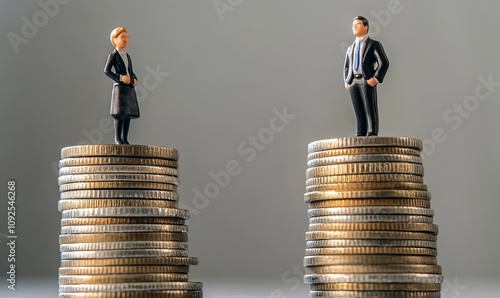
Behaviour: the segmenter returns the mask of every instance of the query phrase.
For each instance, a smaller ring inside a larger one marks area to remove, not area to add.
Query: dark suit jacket
[[[363,51],[360,63],[364,79],[367,80],[373,77],[377,79],[379,83],[382,83],[389,66],[389,61],[380,42],[373,40],[368,37],[365,42],[364,53]],[[344,66],[344,82],[351,85],[353,78],[353,65],[355,42],[347,49]]]
[[[116,118],[138,118],[140,115],[136,92],[134,86],[134,79],[138,79],[137,78],[133,71],[131,58],[127,53],[128,65],[128,72],[130,76],[130,83],[126,84],[120,81],[120,75],[127,75],[127,68],[125,67],[125,63],[116,49],[115,51],[109,55],[103,72],[115,82],[113,88],[110,112],[111,115]]]

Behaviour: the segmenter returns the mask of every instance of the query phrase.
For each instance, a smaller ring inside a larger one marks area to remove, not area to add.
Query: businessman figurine
[[[348,91],[351,99],[356,120],[356,136],[377,136],[379,131],[379,126],[377,100],[377,85],[382,82],[389,66],[389,62],[387,58],[381,43],[368,37],[369,23],[367,19],[361,16],[358,16],[353,19],[352,29],[353,33],[356,38],[354,43],[347,49],[344,66],[344,77],[345,87]]]
[[[133,71],[131,58],[124,50],[128,44],[129,35],[127,31],[124,27],[118,27],[111,32],[110,37],[111,43],[116,49],[109,55],[105,66],[104,73],[114,81],[111,103],[110,114],[114,118],[115,144],[129,144],[128,139],[128,135],[130,124],[130,119],[140,118],[140,113],[135,88],[138,83],[137,78]]]

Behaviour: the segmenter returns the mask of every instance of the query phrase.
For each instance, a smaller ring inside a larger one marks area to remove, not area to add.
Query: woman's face
[[[127,32],[124,32],[120,34],[120,35],[113,39],[117,49],[121,49],[119,50],[126,48],[126,47],[128,43],[129,35]]]

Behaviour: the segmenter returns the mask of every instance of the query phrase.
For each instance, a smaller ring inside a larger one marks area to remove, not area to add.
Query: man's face
[[[361,37],[367,34],[368,27],[363,25],[363,22],[360,20],[354,20],[352,26],[352,28],[354,36],[359,37]]]
[[[126,32],[124,32],[119,35],[119,36],[114,39],[114,42],[116,46],[116,48],[121,49],[125,49],[128,44],[129,34]]]

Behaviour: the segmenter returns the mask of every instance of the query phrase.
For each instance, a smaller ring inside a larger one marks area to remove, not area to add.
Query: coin
[[[385,254],[394,255],[424,255],[437,256],[437,250],[435,249],[424,248],[408,247],[323,247],[321,248],[307,248],[305,252],[305,256],[318,255],[339,255],[343,254],[348,255],[363,255],[370,254],[387,255]]]
[[[339,255],[317,256],[305,256],[304,261],[304,266],[336,265],[370,265],[403,264],[414,264],[435,265],[437,264],[437,260],[435,256],[419,256],[405,255],[401,256],[397,255],[370,255]]]
[[[411,148],[415,149],[422,150],[422,141],[413,138],[403,137],[381,137],[377,136],[375,137],[345,137],[332,139],[322,140],[311,142],[308,146],[308,151],[309,153],[326,150],[343,148],[362,147],[396,147]]]
[[[344,298],[391,298],[395,297],[400,298],[440,298],[441,294],[438,292],[432,292],[428,291],[424,292],[395,291],[394,291],[310,291],[309,298],[327,298],[331,297]]]
[[[306,186],[327,184],[346,183],[352,183],[375,182],[404,182],[419,183],[423,183],[423,177],[418,175],[406,174],[375,173],[368,174],[349,174],[324,176],[320,177],[308,178],[306,181]]]
[[[69,183],[81,182],[108,181],[118,181],[123,182],[127,181],[142,182],[147,182],[168,183],[174,181],[171,176],[165,175],[143,174],[135,174],[115,173],[113,174],[81,174],[63,175],[58,178],[59,185]]]
[[[312,217],[308,220],[310,224],[326,223],[350,223],[361,222],[365,223],[372,222],[397,222],[420,223],[424,223],[433,224],[433,218],[428,216],[399,215],[384,215],[374,214],[372,215],[345,215],[323,216]]]
[[[345,155],[312,159],[308,159],[307,166],[310,167],[315,167],[319,166],[341,164],[345,163],[368,162],[400,162],[409,163],[422,164],[422,160],[420,157],[412,155],[388,154],[370,154],[366,155]]]
[[[187,242],[188,238],[187,233],[173,233],[159,232],[155,233],[151,232],[152,233],[113,233],[91,234],[79,234],[59,235],[59,244],[84,243],[107,242],[122,241],[126,242],[135,241],[172,241]]]
[[[150,257],[188,257],[188,250],[162,249],[130,249],[128,250],[111,250],[89,251],[83,251],[61,252],[61,260],[86,259],[112,259],[127,258]]]
[[[348,273],[352,274],[361,273],[418,273],[437,274],[441,274],[442,272],[441,266],[437,265],[403,264],[388,264],[384,265],[341,265],[319,266],[305,267],[305,274],[327,274],[342,273],[346,274]]]
[[[110,218],[102,217],[97,218],[71,218],[61,219],[61,226],[82,225],[94,225],[117,224],[173,224],[184,225],[186,220],[182,218],[164,217],[108,217]]]
[[[189,273],[189,265],[166,265],[154,266],[156,265],[141,266],[137,266],[118,266],[84,267],[63,267],[59,268],[59,275],[105,275],[128,274],[136,274],[159,273]]]
[[[430,200],[426,199],[411,199],[389,198],[391,199],[383,198],[379,198],[375,199],[338,199],[314,201],[308,203],[310,209],[317,209],[339,207],[378,207],[396,207],[401,206],[416,207],[430,210]]]
[[[394,283],[329,283],[325,283],[323,284],[311,284],[310,286],[312,291],[379,291],[441,291],[441,284],[416,284],[400,283],[402,284]]]
[[[187,232],[187,226],[179,225],[153,224],[117,224],[115,225],[85,225],[67,226],[61,227],[61,234],[81,234],[104,233],[123,233],[146,232]]]
[[[176,168],[163,167],[159,166],[135,165],[95,165],[91,166],[83,166],[63,167],[59,169],[59,176],[67,175],[88,174],[108,174],[112,173],[135,174],[143,174],[162,175],[166,175],[176,177],[178,176],[178,172]]]
[[[121,156],[144,157],[161,158],[165,159],[178,160],[178,153],[176,149],[162,146],[138,145],[126,145],[104,144],[102,145],[83,145],[66,147],[61,150],[61,158],[78,157],[86,157],[97,156],[101,157],[106,156],[114,157]]]
[[[143,283],[125,283],[103,284],[75,285],[59,285],[59,292],[69,293],[76,292],[108,292],[131,291],[145,291],[168,290],[201,290],[202,284],[198,282],[145,282]]]
[[[173,160],[154,158],[128,157],[83,157],[81,158],[64,158],[59,161],[59,167],[85,166],[90,165],[120,165],[118,164],[127,165],[140,165],[161,166],[175,168],[179,167],[177,161]]]
[[[424,284],[441,283],[443,279],[442,276],[434,274],[403,273],[382,273],[380,274],[312,274],[304,276],[304,282],[309,284],[312,283],[422,283]]]
[[[437,235],[433,233],[422,232],[400,231],[379,231],[375,230],[371,231],[354,231],[310,231],[306,232],[306,241],[311,240],[320,240],[343,239],[389,239],[410,240],[437,241]]]
[[[85,251],[108,250],[117,250],[140,249],[182,249],[187,250],[188,248],[187,242],[165,241],[149,241],[145,242],[137,241],[132,241],[128,242],[109,242],[87,243],[60,244],[60,252],[79,251]]]
[[[435,241],[411,240],[385,239],[336,239],[332,240],[311,240],[306,242],[306,248],[333,247],[396,247],[418,247],[431,248],[436,249],[437,245]]]
[[[60,194],[60,200],[71,199],[77,199],[88,198],[92,199],[101,198],[106,199],[104,198],[118,199],[116,198],[141,199],[163,199],[177,201],[179,197],[178,193],[173,191],[153,190],[140,190],[130,189],[126,190],[116,189],[110,189],[106,190],[77,190],[64,192]]]
[[[347,183],[325,184],[311,185],[306,187],[306,192],[321,191],[328,191],[332,190],[339,191],[345,191],[350,190],[354,191],[365,190],[418,190],[426,191],[428,187],[424,184],[419,183],[403,182],[370,182],[366,183],[360,182],[362,183]]]
[[[310,160],[314,159],[330,157],[344,155],[357,155],[380,154],[390,154],[407,155],[420,156],[420,150],[416,149],[397,147],[355,147],[353,148],[349,148],[335,149],[313,152],[309,153],[307,157],[309,161]]]
[[[430,193],[426,191],[404,190],[368,190],[366,191],[322,191],[308,192],[304,194],[304,198],[305,202],[310,202],[320,200],[345,199],[366,198],[402,198],[425,199],[430,199],[431,197]]]
[[[112,259],[114,258],[106,259],[91,259],[69,260],[61,260],[61,267],[90,267],[113,266],[125,266],[148,265],[156,265],[154,266],[163,265],[198,265],[198,259],[194,257],[137,257],[135,258],[128,258]]]
[[[434,212],[432,209],[415,207],[391,206],[369,206],[367,207],[342,207],[320,208],[313,208],[308,210],[308,216],[311,217],[321,216],[342,215],[408,215],[433,216]]]
[[[354,222],[356,223],[327,223],[309,224],[309,231],[403,231],[424,232],[438,234],[438,226],[434,224],[420,223],[408,223],[392,222],[388,223],[384,222],[372,222],[368,223],[366,222],[360,223]]]
[[[59,293],[59,298],[202,298],[203,294],[201,290],[158,290],[153,291],[138,291],[116,292],[99,292],[77,293]]]
[[[164,208],[136,207],[111,207],[107,208],[84,208],[80,209],[66,210],[62,211],[62,219],[70,218],[93,217],[169,217],[182,218],[186,219],[189,218],[189,211],[184,209]]]
[[[84,182],[80,182],[64,184],[59,186],[60,192],[72,191],[77,190],[100,189],[125,189],[140,190],[144,189],[153,190],[177,191],[177,180],[171,180],[169,184],[167,183],[143,182],[114,181]]]
[[[115,207],[149,207],[172,208],[177,208],[179,204],[175,201],[159,200],[122,199],[68,199],[66,200],[60,200],[58,203],[58,210],[61,211],[72,209],[100,208]]]
[[[148,282],[184,282],[188,281],[188,274],[170,273],[147,273],[145,274],[131,274],[109,275],[59,275],[59,284],[66,285],[89,284],[121,283]]]
[[[349,163],[323,166],[311,167],[306,170],[306,179],[318,177],[339,175],[368,174],[378,174],[382,173],[395,174],[408,174],[420,176],[424,176],[424,170],[422,165],[407,163],[379,162],[367,162],[363,163]]]

